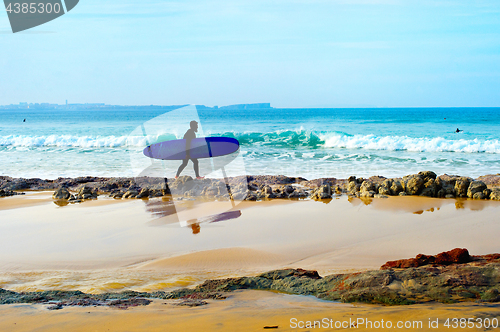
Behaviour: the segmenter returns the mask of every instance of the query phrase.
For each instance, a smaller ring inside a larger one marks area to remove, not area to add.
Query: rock
[[[0,197],[6,197],[18,195],[24,195],[24,193],[20,193],[9,190],[4,189],[0,189]]]
[[[357,192],[360,191],[360,187],[361,187],[359,183],[356,182],[358,181],[350,181],[348,184],[348,193],[353,195]]]
[[[434,179],[430,178],[428,178],[428,180],[423,184],[423,188],[420,194],[422,196],[432,197],[436,197],[437,195],[437,186]]]
[[[331,199],[332,197],[331,187],[329,184],[325,184],[320,187],[312,194],[311,198],[316,199],[321,199],[319,200],[326,199]]]
[[[286,185],[284,188],[284,193],[288,194],[288,195],[292,193],[295,189],[294,187],[290,185]]]
[[[89,187],[85,185],[81,187],[77,194],[76,198],[82,200],[92,199],[96,199],[97,197],[97,193],[95,192]]]
[[[130,198],[136,198],[139,193],[137,190],[131,189],[133,190],[129,190],[123,194],[123,198],[125,199]]]
[[[487,291],[481,296],[481,300],[489,302],[500,302],[500,292],[496,289],[491,289]]]
[[[422,177],[418,175],[414,174],[413,175],[409,175],[404,177],[402,182],[403,188],[408,195],[418,195],[420,192],[424,184],[424,181]]]
[[[493,187],[500,187],[500,173],[498,174],[492,175],[488,175],[480,176],[480,177],[476,179],[483,182],[487,185]]]
[[[53,199],[59,199],[68,200],[71,198],[71,194],[70,193],[67,189],[63,188],[60,188],[55,191],[52,196]]]
[[[455,249],[437,254],[435,257],[435,261],[434,264],[442,265],[457,264],[469,263],[472,259],[467,249],[463,248],[455,248]]]
[[[59,310],[63,308],[62,304],[59,303],[59,304],[52,305],[47,307],[47,310]]]
[[[377,190],[377,189],[376,185],[373,182],[366,180],[364,181],[363,181],[360,187],[360,190],[361,194],[369,192],[373,192],[374,194]]]
[[[417,255],[416,258],[406,259],[394,261],[389,261],[384,264],[381,269],[403,268],[418,267],[431,264],[440,265],[461,264],[470,262],[472,259],[467,249],[456,248],[450,251],[440,253],[434,256],[430,256],[421,254]]]
[[[401,181],[399,180],[393,180],[390,188],[391,192],[391,195],[399,195],[402,191],[403,193],[404,189]]]
[[[475,199],[485,199],[486,197],[483,192],[477,192],[475,193],[474,193],[472,198]]]
[[[245,200],[250,201],[255,201],[257,200],[257,196],[255,194],[251,193],[250,193],[246,196]]]
[[[489,196],[491,200],[496,200],[500,201],[500,190],[499,188],[495,188],[491,190],[490,196]]]
[[[378,193],[382,195],[392,195],[391,188],[391,187],[393,184],[393,180],[391,179],[387,179],[382,182],[378,189]]]
[[[248,192],[247,190],[243,191],[244,190],[237,190],[239,191],[234,191],[232,192],[232,196],[234,200],[245,200],[247,196]]]
[[[481,181],[472,181],[469,186],[467,192],[467,197],[472,198],[476,198],[474,197],[476,193],[480,193],[482,196],[483,199],[485,195],[484,195],[483,191],[487,189],[487,187],[485,183]]]
[[[296,190],[287,197],[289,198],[304,198],[308,196],[303,190],[299,189]],[[323,197],[325,197],[324,195]],[[331,196],[330,197],[331,199]]]
[[[187,299],[175,304],[177,306],[183,306],[194,307],[203,306],[208,304],[208,302],[202,300],[194,299]]]
[[[460,177],[456,179],[455,186],[455,193],[456,197],[467,197],[467,194],[471,179],[466,177]]]
[[[374,197],[376,193],[375,191],[360,191],[359,197],[363,197],[370,198]]]
[[[432,180],[436,180],[437,175],[434,172],[430,171],[423,171],[418,173],[418,175],[426,182],[432,179]]]
[[[263,190],[264,194],[268,195],[273,194],[273,190],[272,190],[271,186],[267,185],[265,186],[264,186]]]
[[[441,198],[446,197],[450,195],[452,195],[452,197],[455,197],[455,184],[458,177],[454,176],[450,176],[446,174],[445,174],[438,177],[437,178],[435,182],[438,188],[437,197]]]
[[[180,176],[180,177],[176,179],[173,183],[169,182],[169,187],[172,193],[176,195],[182,195],[187,191],[191,190],[194,186],[195,182],[191,176]]]
[[[150,190],[147,188],[143,188],[136,196],[137,199],[148,198],[150,194]]]

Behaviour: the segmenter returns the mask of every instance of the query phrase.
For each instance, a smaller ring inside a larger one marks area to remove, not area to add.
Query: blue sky
[[[192,104],[219,105],[259,102],[271,102],[274,107],[346,107],[365,106],[390,107],[409,106],[500,106],[500,0],[483,1],[327,0],[171,1],[142,0],[138,1],[80,0],[79,4],[69,13],[53,21],[21,33],[12,34],[5,10],[0,13],[0,104],[27,102],[75,103],[102,102],[109,104],[150,105]]]

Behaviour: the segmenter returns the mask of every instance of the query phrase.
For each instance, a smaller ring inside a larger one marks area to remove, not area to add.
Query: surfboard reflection
[[[235,211],[231,211],[218,214],[198,219],[194,219],[186,221],[180,222],[181,227],[191,227],[193,234],[197,234],[200,233],[201,229],[200,225],[203,223],[212,223],[224,221],[239,218],[242,214],[241,210],[237,210]]]
[[[197,218],[194,218],[186,220],[179,220],[178,215],[179,209],[183,209],[185,211],[192,209],[197,205],[206,203],[194,200],[186,200],[184,205],[174,201],[170,195],[158,200],[145,200],[144,202],[146,206],[146,211],[152,214],[156,218],[147,224],[151,226],[159,226],[172,224],[179,222],[182,227],[191,227],[193,234],[199,234],[201,230],[201,224],[221,222],[239,218],[242,214],[241,210],[236,210],[223,212]]]

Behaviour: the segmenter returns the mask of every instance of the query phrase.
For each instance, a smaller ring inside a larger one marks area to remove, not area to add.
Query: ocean
[[[439,174],[455,174],[474,177],[500,173],[500,108],[434,108],[312,109],[197,109],[192,105],[185,113],[183,109],[172,112],[153,106],[147,108],[93,109],[0,109],[0,176],[47,178],[89,176],[138,176],[137,161],[148,163],[142,151],[145,146],[158,141],[181,138],[188,127],[171,114],[185,114],[185,120],[199,119],[202,136],[228,136],[238,139],[241,147],[240,154],[245,166],[234,168],[230,175],[277,175],[298,176],[310,179],[325,177],[346,178],[352,175],[364,177],[375,175],[390,177],[402,176],[424,170],[431,170]],[[170,162],[163,167],[164,176],[173,177],[180,162]],[[156,130],[141,130],[147,122],[157,121]],[[192,167],[189,163],[185,174],[192,172]],[[464,131],[456,134],[457,127]]]

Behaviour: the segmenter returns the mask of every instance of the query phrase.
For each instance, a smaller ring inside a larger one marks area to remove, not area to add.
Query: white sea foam
[[[239,140],[241,144],[247,148],[258,147],[260,151],[266,153],[270,149],[279,149],[279,153],[294,156],[293,153],[296,148],[318,149],[325,148],[333,148],[396,151],[423,152],[487,153],[500,154],[500,140],[462,139],[451,140],[440,137],[423,137],[417,138],[405,136],[348,135],[340,133],[318,133],[302,131],[287,131],[283,132],[261,133],[221,133],[216,136],[225,136],[229,134]],[[179,138],[172,134],[164,134],[162,135],[136,136],[85,136],[65,135],[31,136],[18,135],[0,136],[0,147],[24,147],[29,148],[33,147],[90,148],[109,148],[132,147],[140,148],[156,142]],[[303,158],[310,158],[315,155],[313,151],[303,154]]]
[[[334,148],[361,149],[399,151],[422,152],[447,152],[470,153],[491,153],[495,154],[500,153],[500,140],[481,140],[477,139],[469,140],[464,139],[452,140],[439,137],[429,138],[414,138],[406,136],[384,136],[380,137],[373,135],[357,135],[351,136],[334,134],[332,135],[320,135],[324,143],[325,147]]]
[[[62,147],[85,148],[106,148],[129,147],[142,147],[146,146],[151,142],[156,142],[159,136],[93,136],[54,135],[44,136],[35,136],[11,135],[9,136],[0,136],[0,146],[29,147]]]

